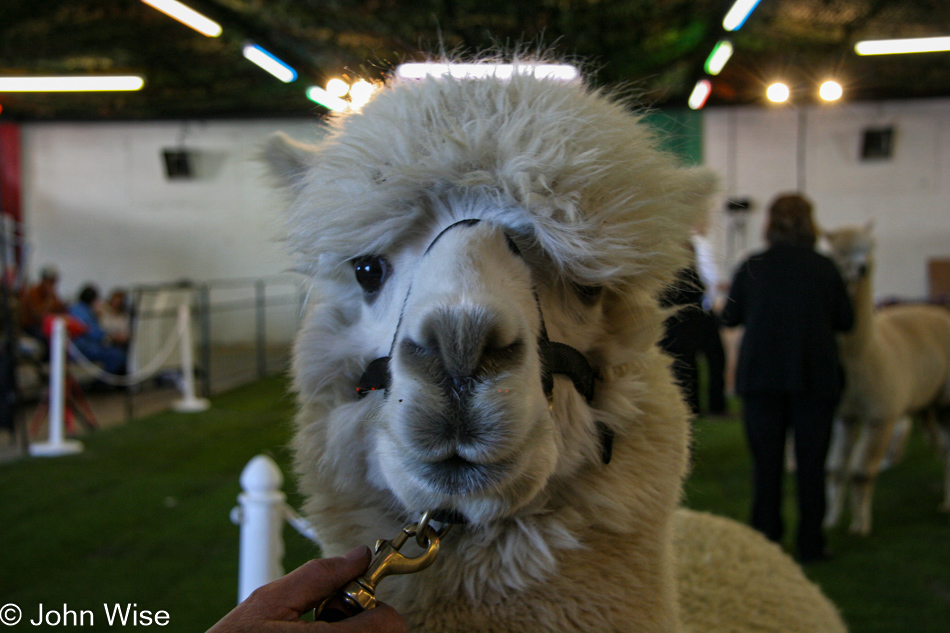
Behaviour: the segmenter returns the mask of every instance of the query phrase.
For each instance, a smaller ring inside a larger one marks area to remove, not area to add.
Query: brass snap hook
[[[376,542],[375,557],[363,575],[349,583],[338,592],[323,602],[315,611],[315,619],[324,621],[333,622],[352,616],[366,609],[374,608],[377,603],[375,592],[380,580],[390,575],[415,573],[424,569],[433,563],[440,549],[440,538],[448,531],[446,527],[440,533],[429,525],[431,511],[426,511],[418,522],[408,524],[402,528],[399,534],[391,540],[380,540]],[[411,537],[415,537],[418,545],[426,550],[421,555],[414,557],[407,557],[399,551]]]

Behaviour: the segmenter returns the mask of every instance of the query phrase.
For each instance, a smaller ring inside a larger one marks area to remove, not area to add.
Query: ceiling
[[[584,61],[596,84],[629,86],[647,106],[683,107],[711,48],[724,34],[720,23],[732,0],[184,0],[192,7],[219,22],[224,30],[220,38],[207,38],[137,0],[1,0],[0,5],[0,76],[98,73],[143,75],[146,88],[135,93],[0,93],[0,120],[139,119],[306,116],[326,112],[305,97],[305,88],[338,76],[380,79],[399,62],[419,59],[422,51],[510,50],[515,43]],[[736,51],[724,70],[714,79],[709,105],[761,103],[766,81],[784,77],[799,102],[811,101],[819,80],[834,74],[845,87],[845,99],[862,101],[950,96],[950,52],[861,58],[852,51],[857,40],[950,35],[950,0],[762,0],[745,25],[731,36]],[[246,41],[260,44],[296,68],[300,77],[291,84],[282,83],[242,58],[241,50]]]

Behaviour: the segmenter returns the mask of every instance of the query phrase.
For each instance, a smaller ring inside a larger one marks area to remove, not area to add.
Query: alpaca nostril
[[[451,378],[451,387],[454,394],[463,399],[471,395],[474,390],[476,382],[475,378],[469,375],[463,376],[457,376],[453,375]]]

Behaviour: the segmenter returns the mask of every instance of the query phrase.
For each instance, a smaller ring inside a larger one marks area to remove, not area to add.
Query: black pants
[[[692,307],[666,321],[665,325],[666,333],[660,344],[674,359],[673,368],[676,381],[679,385],[693,413],[700,414],[698,355],[702,354],[706,358],[708,371],[708,406],[710,413],[718,414],[726,411],[724,378],[725,362],[725,354],[718,326],[718,320],[713,314],[700,309]]]
[[[822,528],[826,506],[825,489],[825,463],[829,445],[836,402],[798,394],[757,394],[742,394],[746,435],[753,461],[753,495],[751,525],[774,541],[781,541],[783,534],[783,523],[781,515],[785,444],[788,428],[793,429],[796,464],[796,482],[799,516],[797,538],[798,556],[804,560],[816,558],[822,554],[825,544]]]

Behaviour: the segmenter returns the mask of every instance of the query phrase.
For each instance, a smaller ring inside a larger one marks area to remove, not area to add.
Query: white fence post
[[[238,496],[239,506],[231,517],[240,527],[240,546],[238,592],[238,603],[242,602],[257,588],[283,576],[282,561],[284,554],[284,547],[282,531],[285,517],[285,495],[280,489],[284,479],[276,463],[269,456],[259,455],[251,460],[244,469],[240,478],[243,493]]]
[[[195,391],[193,352],[191,336],[191,314],[190,305],[182,304],[178,310],[178,327],[180,336],[181,354],[181,366],[183,386],[183,399],[176,401],[173,405],[174,410],[180,412],[200,412],[206,410],[210,407],[210,403],[207,399],[197,398]]]
[[[64,440],[64,425],[66,390],[66,330],[64,317],[54,317],[50,338],[50,371],[48,425],[49,429],[49,442],[32,443],[28,449],[32,456],[57,456],[82,452],[84,448],[83,444],[77,440]]]

